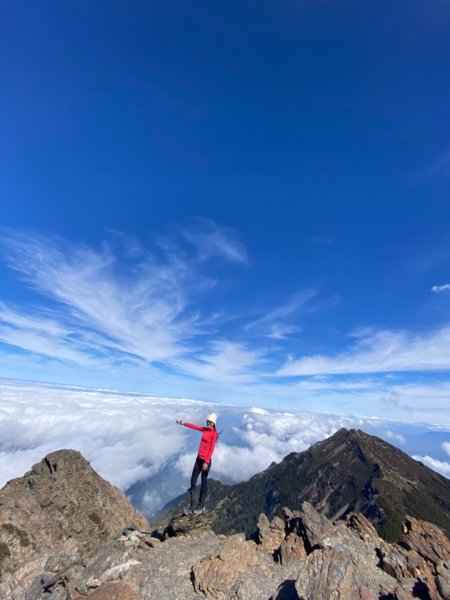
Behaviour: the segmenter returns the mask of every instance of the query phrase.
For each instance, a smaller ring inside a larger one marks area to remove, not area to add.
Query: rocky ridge
[[[244,532],[226,535],[213,532],[214,512],[172,518],[164,532],[151,534],[147,523],[130,505],[120,491],[101,479],[78,452],[60,451],[48,456],[23,477],[8,483],[0,492],[0,566],[1,570],[0,599],[12,600],[162,600],[342,600],[450,600],[450,541],[436,525],[408,516],[403,520],[401,544],[389,543],[381,538],[369,520],[360,513],[351,513],[333,522],[308,502],[301,502],[298,511],[283,507],[281,514],[270,518],[261,512],[255,525],[256,533],[253,539],[246,539]]]
[[[166,598],[177,600],[382,600],[450,600],[450,541],[434,525],[411,518],[404,522],[404,545],[390,544],[379,538],[375,529],[363,515],[354,514],[344,521],[334,523],[319,513],[309,503],[303,503],[299,511],[283,510],[283,517],[276,517],[270,521],[262,514],[258,521],[258,535],[256,540],[246,540],[243,535],[217,535],[209,529],[211,518],[207,515],[179,517],[173,520],[164,540],[160,541],[134,528],[129,528],[108,543],[85,564],[70,558],[48,561],[44,572],[33,582],[23,600],[159,600]]]
[[[25,590],[51,557],[57,557],[62,554],[72,556],[82,562],[97,552],[100,547],[130,524],[142,530],[148,529],[148,522],[134,509],[120,490],[101,478],[79,452],[71,450],[61,450],[49,454],[22,477],[8,482],[0,492],[0,598],[22,598]]]

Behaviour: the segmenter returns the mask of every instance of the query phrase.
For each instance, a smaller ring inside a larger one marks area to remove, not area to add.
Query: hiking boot
[[[205,510],[206,510],[204,506],[202,507],[197,507],[193,512],[193,514],[198,515],[202,514]]]
[[[194,514],[194,511],[192,507],[190,506],[188,506],[184,508],[182,513],[183,515],[184,516],[188,516]]]

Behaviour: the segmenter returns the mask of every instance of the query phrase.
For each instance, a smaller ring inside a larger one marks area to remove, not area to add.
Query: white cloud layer
[[[421,462],[430,468],[436,471],[447,478],[450,478],[450,462],[442,461],[438,460],[427,455],[425,456],[414,455],[413,458],[416,460]]]
[[[280,462],[287,453],[302,451],[341,428],[359,428],[388,440],[402,448],[406,437],[396,429],[396,422],[325,414],[240,407],[228,405],[214,405],[187,399],[175,399],[141,394],[56,386],[0,380],[0,487],[8,480],[22,475],[49,452],[62,448],[72,448],[80,451],[103,477],[124,490],[137,482],[162,477],[165,469],[174,474],[173,467],[177,472],[178,494],[187,488],[199,440],[198,432],[175,425],[175,417],[202,424],[207,414],[213,410],[219,413],[218,429],[223,430],[213,460],[212,477],[230,483],[242,481],[265,469],[274,461]],[[143,502],[150,513],[169,499],[162,485],[147,490]],[[427,457],[427,464],[444,474],[448,472],[447,463]]]

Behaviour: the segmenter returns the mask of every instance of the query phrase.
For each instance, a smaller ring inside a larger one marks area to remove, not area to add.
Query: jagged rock
[[[49,557],[64,554],[77,556],[79,560],[84,560],[95,553],[107,540],[132,522],[141,530],[148,529],[148,523],[131,505],[121,491],[101,478],[79,452],[71,450],[61,450],[49,454],[22,477],[8,482],[0,492],[1,513],[0,520],[0,546],[7,550],[7,555],[1,563],[0,584],[0,597],[21,600],[25,597],[25,592],[38,574],[46,571],[46,562]]]
[[[326,548],[320,551],[313,552],[301,563],[298,578],[296,582],[296,589],[299,597],[314,600],[349,598],[358,590],[355,571],[355,568],[350,557],[339,551],[330,548]]]
[[[265,513],[260,514],[257,525],[258,535],[258,540],[261,548],[271,554],[272,554],[279,548],[281,543],[285,536],[285,522],[279,517],[274,517],[270,523]]]
[[[445,561],[450,559],[450,541],[437,526],[431,523],[420,521],[412,517],[406,516],[404,524],[404,539],[407,545],[427,560],[436,564],[441,561]]]
[[[166,598],[185,600],[308,600],[411,600],[419,598],[431,600],[447,600],[449,563],[438,562],[434,574],[434,565],[414,550],[388,544],[377,536],[363,518],[350,517],[347,522],[332,523],[320,518],[312,506],[303,503],[301,511],[284,510],[285,521],[275,521],[272,533],[269,524],[262,516],[259,521],[262,538],[261,543],[245,540],[242,535],[220,536],[203,529],[200,520],[195,520],[201,531],[195,532],[191,523],[192,531],[152,544],[147,533],[129,527],[100,549],[85,567],[70,571],[70,558],[49,560],[41,580],[48,583],[46,591],[25,600],[80,600],[87,597],[96,600],[160,600]],[[280,561],[281,546],[294,538],[302,545],[302,555],[293,553],[287,562]],[[273,549],[273,531],[285,534],[278,549]],[[417,523],[417,529],[427,530],[426,524]]]
[[[313,508],[311,504],[307,502],[303,502],[301,508],[301,518],[299,523],[302,536],[304,540],[305,546],[308,552],[317,547],[320,547],[324,539],[331,530],[333,526],[331,521],[326,517]]]
[[[303,558],[307,555],[304,539],[301,534],[301,520],[300,511],[293,512],[288,507],[283,508],[283,513],[285,524],[285,534],[282,540],[278,551],[276,554],[283,565],[287,565],[293,561]]]
[[[217,557],[206,557],[195,564],[192,569],[194,586],[195,591],[204,593],[206,597],[216,600],[224,600],[228,597],[233,586],[239,574],[248,570],[258,562],[257,550],[256,544],[251,541],[246,541],[239,535],[232,535],[225,543],[221,551]]]
[[[417,578],[426,567],[424,559],[414,551],[406,551],[402,548],[396,545],[390,545],[382,542],[379,546],[379,553],[381,561],[380,566],[386,573],[399,580],[405,579],[410,577]]]
[[[140,596],[135,592],[131,586],[120,582],[118,583],[113,583],[107,584],[100,588],[89,594],[89,600],[140,600]]]
[[[396,586],[397,581],[379,568],[375,541],[382,542],[379,538],[374,539],[371,534],[369,542],[361,539],[361,527],[356,531],[342,522],[335,525],[318,517],[314,508],[304,502],[301,515],[302,525],[299,529],[301,535],[306,536],[305,547],[311,549],[307,557],[300,561],[296,589],[299,597],[315,600],[361,597],[370,597],[371,593],[377,598],[382,588],[386,594],[392,593]]]
[[[365,586],[361,586],[361,587],[358,591],[358,595],[357,600],[378,600],[377,596],[369,589]]]
[[[357,532],[360,538],[365,541],[370,542],[370,541],[375,542],[380,538],[375,528],[369,520],[365,516],[360,513],[353,513],[348,516],[347,521],[347,525],[356,532]]]
[[[450,561],[447,561],[438,565],[436,571],[436,586],[443,599],[444,600],[450,600]]]
[[[291,531],[282,541],[280,545],[279,551],[280,561],[282,565],[287,565],[302,558],[306,557],[307,553],[304,543],[303,538],[297,534]]]
[[[40,597],[42,593],[51,591],[53,600],[55,600],[61,596],[65,600],[67,593],[67,582],[71,579],[82,573],[84,568],[82,561],[75,556],[62,556],[56,557],[51,557],[47,560],[44,573],[35,578],[31,585],[25,593],[24,600],[33,600]]]
[[[286,566],[276,562],[269,548],[265,548],[251,541],[245,541],[241,535],[234,535],[225,541],[220,552],[216,556],[210,555],[195,563],[192,570],[194,590],[209,600],[268,600],[298,598],[295,591],[294,583],[298,566],[294,564]]]
[[[206,531],[211,531],[212,528],[213,514],[207,511],[197,515],[193,514],[187,515],[180,515],[172,518],[162,534],[164,538],[186,535],[200,535]]]
[[[77,591],[83,594],[87,594],[90,589],[99,587],[104,583],[112,582],[118,579],[123,579],[124,575],[133,567],[141,563],[139,556],[138,550],[152,547],[148,542],[148,534],[132,528],[127,528],[124,532],[111,541],[104,545],[100,550],[87,564],[82,574],[77,580],[76,587]]]

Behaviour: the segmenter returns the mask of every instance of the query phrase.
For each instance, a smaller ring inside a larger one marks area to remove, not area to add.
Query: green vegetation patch
[[[99,535],[99,537],[102,541],[106,541],[108,540],[110,536],[108,530],[104,529],[100,531],[98,535]]]
[[[388,542],[393,543],[401,543],[403,540],[403,535],[402,524],[405,516],[391,504],[379,498],[378,503],[384,514],[385,518],[379,523],[375,523],[377,529],[380,536]]]
[[[30,545],[30,540],[28,534],[23,530],[15,526],[11,523],[2,523],[2,529],[12,536],[18,537],[20,546],[22,547],[26,547]]]
[[[99,528],[103,527],[103,524],[101,518],[97,513],[93,512],[88,515],[88,516],[90,520],[96,524]]]
[[[3,542],[0,542],[0,563],[4,561],[3,560],[11,556],[11,554],[9,548],[7,544]]]
[[[434,523],[443,530],[446,535],[450,538],[450,494],[444,495],[444,493],[440,494],[441,490],[431,490],[427,487],[428,496],[410,492],[405,495],[405,513],[422,520]],[[432,500],[430,502],[430,495]]]
[[[101,540],[105,541],[109,539],[110,535],[105,525],[98,514],[94,512],[93,512],[88,515],[91,521],[97,526],[98,530],[98,535]]]

